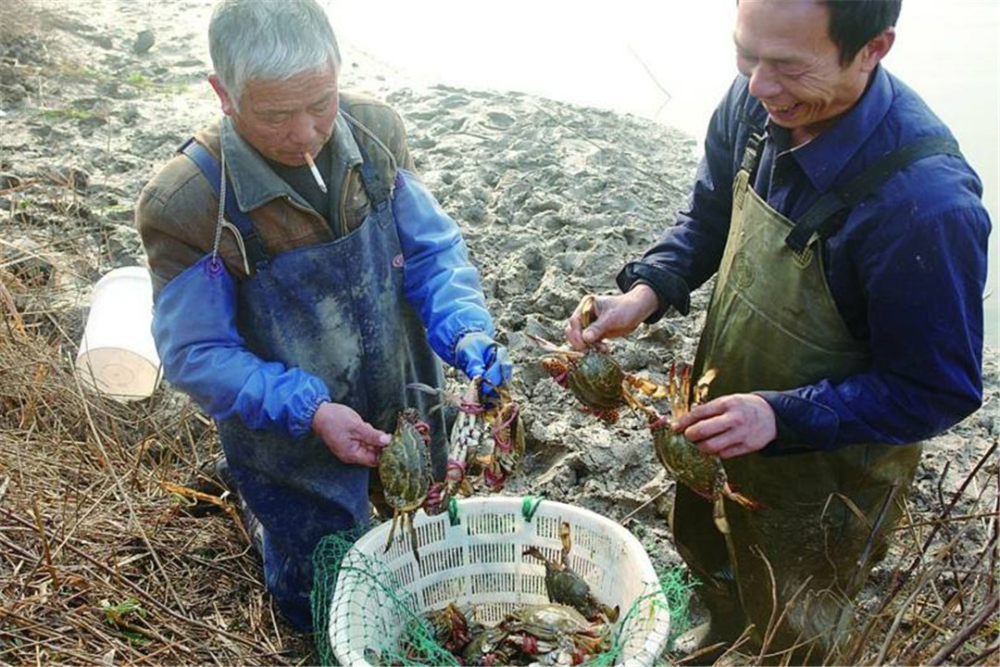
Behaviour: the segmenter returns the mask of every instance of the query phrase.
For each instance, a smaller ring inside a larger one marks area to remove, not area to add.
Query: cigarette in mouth
[[[327,192],[327,187],[323,180],[321,175],[311,155],[308,153],[304,153],[304,157],[309,167],[313,177],[317,185],[325,195]]]

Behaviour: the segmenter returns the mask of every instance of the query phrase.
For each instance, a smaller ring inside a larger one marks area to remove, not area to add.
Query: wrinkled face
[[[799,145],[819,135],[855,104],[863,94],[870,74],[892,44],[894,33],[891,29],[872,39],[846,67],[841,64],[838,47],[828,34],[829,11],[824,3],[813,0],[741,0],[738,5],[736,29],[734,35],[739,71],[750,79],[749,92],[764,104],[773,123],[792,131],[793,145]]]
[[[305,71],[284,80],[250,80],[244,85],[238,112],[228,93],[214,75],[209,79],[222,102],[223,113],[232,117],[239,134],[265,157],[288,166],[300,166],[305,164],[304,153],[308,152],[315,157],[331,136],[339,105],[337,72],[332,65],[323,69]]]

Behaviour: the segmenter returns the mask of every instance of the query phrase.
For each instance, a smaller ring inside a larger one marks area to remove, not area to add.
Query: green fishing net
[[[434,640],[430,625],[422,616],[415,596],[404,588],[416,576],[407,569],[398,574],[389,570],[380,558],[350,550],[361,533],[352,531],[328,536],[317,546],[313,556],[314,582],[312,602],[316,646],[321,665],[338,665],[331,638],[332,604],[338,580],[349,582],[350,591],[340,591],[350,599],[350,607],[339,606],[339,613],[349,615],[350,623],[339,623],[336,631],[341,634],[334,641],[339,643],[347,632],[359,632],[366,638],[363,659],[371,665],[431,666],[460,664],[458,659]],[[610,648],[606,652],[590,657],[585,664],[602,667],[614,664],[629,641],[648,629],[654,609],[666,606],[670,615],[670,631],[666,649],[670,648],[675,638],[688,628],[688,604],[693,581],[684,568],[676,567],[658,571],[659,587],[653,586],[621,614],[612,631]],[[439,608],[449,603],[445,589]],[[456,589],[452,600],[459,596]]]

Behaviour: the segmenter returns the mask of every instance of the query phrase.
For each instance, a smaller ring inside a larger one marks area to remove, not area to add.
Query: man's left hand
[[[492,396],[496,395],[495,389],[509,381],[512,376],[512,363],[505,347],[496,342],[487,334],[480,332],[474,332],[468,334],[461,339],[456,347],[456,359],[459,366],[470,379],[479,376],[483,378],[483,392]]]
[[[717,455],[721,458],[726,459],[758,451],[775,439],[777,431],[775,414],[769,404],[761,397],[755,394],[734,394],[721,397],[696,407],[686,414],[672,421],[671,425],[675,431],[682,432],[687,439],[696,444],[703,453]]]

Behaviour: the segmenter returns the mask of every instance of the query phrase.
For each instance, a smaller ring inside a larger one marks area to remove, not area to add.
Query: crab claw
[[[485,468],[483,472],[483,477],[489,487],[494,490],[498,490],[502,489],[505,483],[506,477],[502,471],[496,471],[492,465]]]
[[[425,443],[429,443],[431,438],[431,431],[430,427],[427,423],[418,421],[414,425],[415,430],[420,434],[423,439]]]
[[[543,368],[553,379],[559,385],[564,388],[568,388],[567,375],[569,371],[569,367],[566,361],[559,359],[550,357],[541,359],[541,364]]]
[[[457,486],[465,479],[465,464],[458,461],[448,461],[446,468],[445,481]]]
[[[429,489],[422,506],[428,516],[434,516],[441,513],[446,509],[451,496],[448,489],[446,482],[435,482]]]

